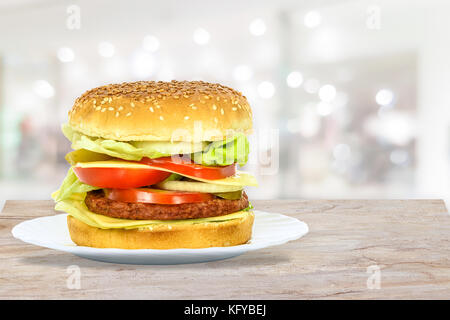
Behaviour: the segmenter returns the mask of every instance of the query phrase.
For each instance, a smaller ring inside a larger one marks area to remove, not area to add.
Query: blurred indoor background
[[[67,121],[67,113],[76,97],[92,87],[110,83],[137,80],[202,80],[223,83],[239,90],[249,99],[254,115],[255,132],[251,137],[252,157],[244,169],[256,173],[260,188],[249,188],[249,195],[255,199],[290,198],[443,198],[450,201],[450,0],[415,0],[327,0],[317,1],[295,0],[160,1],[54,0],[0,0],[0,199],[49,199],[51,192],[58,188],[68,168],[63,156],[70,150],[70,143],[61,135],[60,124]]]

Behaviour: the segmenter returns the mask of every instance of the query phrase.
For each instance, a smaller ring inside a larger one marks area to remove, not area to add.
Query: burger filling
[[[247,196],[243,190],[244,186],[256,186],[256,180],[252,175],[236,170],[237,164],[244,165],[248,158],[248,141],[244,135],[233,136],[222,141],[196,143],[146,142],[122,142],[86,136],[79,133],[66,126],[63,130],[72,143],[72,147],[76,150],[67,155],[66,159],[72,166],[59,190],[52,195],[57,203],[56,209],[65,211],[89,225],[105,228],[116,227],[138,227],[160,221],[176,220],[199,221],[236,218],[242,210],[248,210],[250,206]],[[137,221],[132,224],[125,221]]]

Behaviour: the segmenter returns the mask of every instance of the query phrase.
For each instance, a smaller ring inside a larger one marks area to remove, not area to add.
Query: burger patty
[[[239,211],[248,207],[249,203],[247,195],[243,191],[241,199],[235,200],[229,200],[217,198],[203,202],[195,203],[187,203],[170,205],[168,204],[133,203],[111,200],[105,197],[103,190],[89,191],[85,199],[85,203],[89,210],[95,213],[115,218],[135,220],[164,220],[187,219],[204,218],[224,215]]]

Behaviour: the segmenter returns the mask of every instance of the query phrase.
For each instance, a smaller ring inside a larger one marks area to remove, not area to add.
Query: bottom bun
[[[133,229],[102,229],[90,226],[69,215],[67,218],[68,227],[71,238],[77,245],[101,248],[144,249],[164,249],[187,248],[199,248],[232,246],[246,243],[251,238],[254,215],[250,210],[244,217],[236,219],[219,222],[215,222],[191,224],[178,223],[172,224],[158,224],[151,228]]]

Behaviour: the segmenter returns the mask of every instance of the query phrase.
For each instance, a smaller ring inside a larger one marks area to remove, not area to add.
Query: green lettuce
[[[76,150],[83,149],[99,153],[126,160],[138,161],[145,157],[152,158],[150,159],[180,154],[190,154],[194,162],[205,165],[214,165],[225,166],[236,162],[242,166],[248,161],[249,143],[245,135],[240,133],[221,141],[193,143],[185,142],[143,141],[132,141],[126,142],[87,136],[74,130],[66,123],[62,128],[63,133],[72,143],[71,147]]]
[[[249,206],[246,208],[240,211],[249,211],[253,209],[254,209],[254,208],[250,202],[249,201]]]
[[[217,165],[221,166],[233,164],[235,162],[242,166],[246,164],[248,160],[249,148],[249,143],[247,138],[244,134],[240,133],[221,141],[211,142],[204,152],[194,153],[192,157],[194,162],[206,165]]]
[[[89,191],[101,189],[97,187],[91,186],[80,181],[74,173],[72,168],[70,168],[60,188],[52,194],[52,198],[57,202],[67,199],[71,198],[75,194],[84,194]]]
[[[72,129],[69,125],[65,124],[62,128],[63,133],[72,143],[71,147],[76,150],[81,149],[85,149],[94,152],[106,154],[110,156],[127,160],[132,160],[136,161],[141,160],[145,156],[152,158],[162,157],[171,155],[157,152],[145,154],[143,148],[137,147],[131,143],[99,138],[91,137],[82,134]]]

